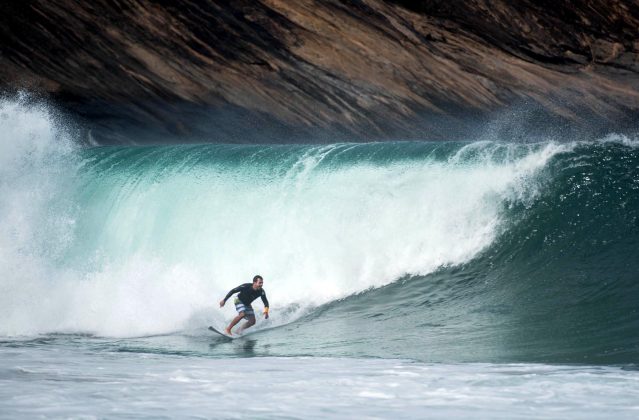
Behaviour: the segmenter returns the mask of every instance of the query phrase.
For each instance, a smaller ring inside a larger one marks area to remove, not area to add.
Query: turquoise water
[[[499,394],[502,370],[516,362],[526,368],[563,372],[559,365],[572,364],[579,376],[549,374],[550,386],[579,385],[581,373],[605,388],[608,380],[624,372],[617,391],[628,402],[637,391],[637,377],[633,368],[639,359],[639,148],[634,140],[614,135],[596,141],[566,142],[556,139],[530,144],[493,141],[299,145],[185,145],[146,147],[80,147],[47,109],[5,100],[2,106],[2,154],[0,162],[0,347],[4,360],[0,386],[7,411],[20,408],[11,390],[19,383],[34,391],[54,380],[19,373],[23,364],[38,372],[51,368],[44,356],[53,350],[71,395],[81,383],[70,370],[75,360],[87,369],[117,358],[116,372],[130,372],[130,387],[148,374],[135,361],[146,354],[158,363],[210,367],[225,359],[238,372],[255,367],[246,358],[261,358],[283,372],[278,381],[300,381],[319,364],[334,378],[356,381],[367,373],[339,373],[345,360],[379,373],[379,383],[393,383],[392,364],[407,362],[426,393],[435,383],[423,372],[439,372],[452,378],[446,386],[459,389],[467,373],[495,379],[479,406],[487,416],[515,413],[523,416],[575,409],[571,402],[550,397],[540,411],[526,411],[537,406],[524,392],[515,392],[516,407],[505,403],[493,412],[485,402]],[[228,290],[260,273],[272,307],[269,321],[261,318],[249,334],[231,343],[210,334],[207,325],[224,326],[233,316],[233,307],[218,308],[216,304]],[[367,396],[393,395],[416,416],[432,405],[399,397],[370,384]],[[468,404],[453,399],[439,415],[469,415]],[[60,416],[91,412],[88,397],[79,395],[74,406]],[[282,402],[264,416],[294,415],[295,407]],[[154,382],[137,396],[152,399],[159,383]],[[337,385],[326,378],[320,390],[333,396]],[[87,381],[98,387],[105,378],[99,371]],[[601,413],[620,402],[601,400]],[[159,413],[136,408],[131,414],[153,416]],[[605,374],[589,376],[595,366],[605,366]],[[366,415],[390,415],[379,407]],[[617,407],[628,416],[636,407]],[[347,416],[356,406],[332,414]],[[579,397],[590,398],[585,386]],[[267,372],[256,380],[268,382]]]

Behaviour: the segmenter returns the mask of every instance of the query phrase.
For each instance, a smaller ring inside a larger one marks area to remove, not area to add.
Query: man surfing
[[[238,314],[231,322],[225,330],[228,335],[232,335],[232,328],[244,318],[248,321],[240,327],[239,333],[243,332],[245,329],[249,328],[255,324],[256,320],[254,311],[251,305],[252,302],[259,297],[263,300],[265,320],[269,318],[269,305],[265,292],[262,287],[263,285],[263,279],[260,275],[256,275],[253,279],[252,283],[245,283],[229,291],[225,298],[219,302],[222,308],[231,295],[239,292],[234,301]]]

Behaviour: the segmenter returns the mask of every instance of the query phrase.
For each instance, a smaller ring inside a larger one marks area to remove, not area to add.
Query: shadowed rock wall
[[[461,138],[474,132],[478,126],[498,115],[506,123],[521,123],[521,112],[511,121],[510,109],[532,109],[530,130],[536,125],[572,127],[582,131],[633,126],[639,111],[639,1],[412,1],[263,0],[257,1],[98,0],[90,2],[34,0],[0,5],[0,82],[7,89],[25,88],[41,92],[81,119],[100,142],[221,141],[256,142]]]

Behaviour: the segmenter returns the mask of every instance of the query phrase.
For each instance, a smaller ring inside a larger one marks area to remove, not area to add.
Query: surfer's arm
[[[268,318],[269,316],[269,303],[265,293],[264,291],[261,296],[261,299],[264,305],[264,312],[265,318]]]
[[[237,287],[228,292],[224,299],[222,300],[221,305],[222,306],[232,295],[241,291],[241,289],[242,285],[241,285]]]

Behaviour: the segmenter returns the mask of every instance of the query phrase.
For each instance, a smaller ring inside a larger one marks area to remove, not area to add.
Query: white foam
[[[47,346],[0,349],[0,368],[6,377],[0,389],[0,411],[9,418],[46,416],[66,418],[93,414],[96,418],[113,417],[115,412],[121,417],[212,417],[237,418],[422,418],[636,418],[639,411],[639,373],[615,367],[518,364],[428,364],[379,359],[281,358],[272,357],[216,359],[205,357],[176,357],[154,354],[118,353],[63,347],[53,351]]]
[[[611,133],[599,140],[599,142],[604,143],[613,143],[620,144],[626,146],[630,148],[635,148],[639,147],[639,138],[635,136],[631,137],[623,134]]]
[[[73,147],[67,133],[47,106],[41,103],[35,103],[25,94],[16,98],[0,100],[0,268],[0,334],[27,333],[33,331],[31,312],[38,312],[38,306],[49,298],[49,293],[57,288],[55,273],[51,268],[51,262],[72,238],[73,219],[67,213],[68,203],[64,194],[66,183],[70,182],[68,160]]]

